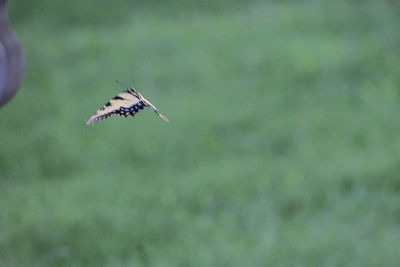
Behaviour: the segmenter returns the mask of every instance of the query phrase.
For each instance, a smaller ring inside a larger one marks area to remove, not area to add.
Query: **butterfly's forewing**
[[[154,106],[133,88],[129,88],[125,91],[120,93],[105,104],[102,108],[97,111],[95,115],[90,118],[86,123],[87,126],[98,121],[103,120],[109,117],[114,114],[122,115],[126,117],[129,116],[134,116],[137,112],[145,107],[145,106],[150,108],[156,112],[161,118],[168,122],[169,120]]]
[[[130,90],[128,90],[120,93],[116,96],[108,101],[102,108],[97,111],[95,115],[90,118],[86,123],[87,126],[98,121],[103,120],[109,117],[114,114],[122,115],[126,116],[133,115],[138,112],[139,108],[135,108],[141,101],[139,98],[132,94]]]
[[[169,122],[169,119],[164,115],[159,111],[161,110],[159,110],[147,100],[142,101],[144,102],[146,106],[153,110],[158,116],[164,120],[164,121]]]

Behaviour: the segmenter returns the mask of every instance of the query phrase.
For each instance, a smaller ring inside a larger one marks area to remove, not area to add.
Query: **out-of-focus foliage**
[[[26,57],[26,75],[23,87],[16,97],[0,111],[0,264],[7,266],[400,266],[400,224],[400,88],[400,15],[398,1],[145,1],[84,1],[20,0],[9,2],[10,18],[24,46]],[[113,118],[86,128],[84,123],[99,107],[123,88],[115,79],[135,86],[172,120],[168,125],[149,111],[142,112],[133,119]]]

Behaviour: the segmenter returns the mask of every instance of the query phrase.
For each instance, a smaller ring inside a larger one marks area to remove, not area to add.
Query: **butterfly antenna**
[[[124,86],[129,87],[127,88],[131,87],[131,86],[118,80],[115,80],[116,82],[117,83]],[[132,80],[132,84],[134,84],[135,80],[133,78]]]
[[[124,86],[128,88],[132,86],[130,86],[128,85],[119,81],[120,80],[115,80],[116,82],[117,83]]]

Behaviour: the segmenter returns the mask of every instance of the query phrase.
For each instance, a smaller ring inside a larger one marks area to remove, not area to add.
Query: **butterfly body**
[[[168,122],[169,120],[153,105],[139,93],[133,88],[129,88],[125,91],[120,93],[116,96],[108,101],[102,108],[97,111],[95,115],[90,118],[86,123],[87,126],[101,120],[103,120],[115,114],[126,117],[133,116],[141,110],[148,106],[151,109],[159,116],[163,119]]]

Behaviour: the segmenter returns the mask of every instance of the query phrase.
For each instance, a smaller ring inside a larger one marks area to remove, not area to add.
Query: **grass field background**
[[[9,2],[10,19],[23,45],[26,58],[26,74],[21,90],[12,101],[0,110],[0,266],[400,266],[400,260],[400,48],[400,5],[395,1],[182,1],[85,1],[19,0]],[[124,88],[115,79],[134,86],[172,120],[166,124],[150,111],[142,112],[134,118],[113,118],[86,128],[84,123],[100,106]]]

